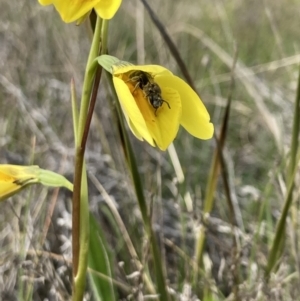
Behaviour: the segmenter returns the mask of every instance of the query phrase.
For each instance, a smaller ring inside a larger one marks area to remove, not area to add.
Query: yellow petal
[[[39,168],[36,166],[30,166],[30,167],[11,165],[0,165],[0,201],[10,196],[20,190],[25,186],[29,184],[37,182],[36,171]]]
[[[204,105],[197,94],[193,90],[190,86],[177,76],[170,76],[160,75],[155,78],[155,80],[160,86],[171,87],[179,92],[181,100],[182,106],[182,114],[180,123],[190,134],[198,138],[203,139],[209,139],[213,137],[214,127],[212,123],[210,123],[210,117]]]
[[[150,144],[154,146],[153,140],[149,132],[143,116],[140,111],[138,106],[137,106],[136,102],[129,89],[125,82],[120,78],[114,76],[113,78],[114,86],[116,90],[117,95],[123,110],[125,114],[126,119],[131,129],[133,129],[133,133],[139,138],[143,138]]]
[[[60,15],[63,21],[67,23],[73,22],[79,19],[92,9],[94,7],[99,4],[100,0],[53,0],[52,3],[53,4]],[[49,1],[45,0],[39,0],[49,4],[50,4]]]
[[[161,87],[162,93],[162,99],[166,101],[156,111],[153,107],[145,97],[143,91],[139,90],[134,94],[137,100],[137,104],[144,117],[147,127],[157,146],[162,150],[166,150],[167,148],[175,138],[177,134],[180,123],[181,111],[181,102],[180,97],[177,91],[173,89],[166,87]]]
[[[133,124],[129,118],[128,120],[128,124],[130,129],[136,137],[137,139],[142,141],[144,140],[142,136],[140,135],[135,126],[134,123]],[[151,142],[152,144],[150,145],[155,146],[154,141],[153,143],[153,139]]]
[[[15,183],[14,184],[15,179],[9,175],[2,172],[0,172],[0,198],[5,197],[12,194],[18,190],[21,189],[22,186]]]
[[[150,74],[154,77],[158,75],[172,75],[172,73],[167,69],[161,66],[157,65],[147,65],[143,66],[125,65],[127,66],[119,65],[121,66],[116,65],[114,66],[113,67],[113,75],[117,75],[126,73],[131,71],[135,71],[137,70],[146,72]]]
[[[51,0],[39,0],[39,3],[42,5],[48,5],[52,4],[53,1]]]
[[[179,94],[177,91],[169,87],[164,87],[160,86],[161,90],[161,96],[164,101],[158,109],[154,108],[145,95],[145,92],[141,89],[136,87],[136,83],[130,81],[129,74],[136,70],[150,73],[154,80],[155,83],[156,74],[172,76],[172,73],[163,67],[154,65],[146,66],[129,66],[125,64],[120,68],[114,70],[114,81],[115,85],[122,107],[125,112],[125,116],[128,114],[127,121],[132,131],[139,139],[143,138],[153,146],[157,145],[160,149],[165,150],[175,138],[180,124],[181,112],[181,102]]]
[[[100,0],[98,4],[95,7],[95,9],[99,16],[104,19],[111,19],[115,14],[119,8],[121,4],[122,0]]]
[[[138,131],[135,126],[129,118],[127,114],[125,109],[123,108],[122,103],[120,103],[121,105],[122,110],[128,125],[133,134],[135,135],[137,139],[142,141],[144,140],[143,138]],[[154,142],[152,139],[150,144],[153,146],[155,146]]]
[[[181,110],[181,102],[180,97],[177,91],[171,88],[167,87],[166,88],[161,86],[161,96],[164,101],[160,107],[156,109],[150,103],[146,96],[144,91],[136,87],[135,83],[131,81],[128,76],[133,70],[132,67],[129,72],[122,74],[122,80],[127,88],[126,93],[131,96],[131,98],[135,103],[135,108],[146,125],[147,129],[143,130],[151,136],[155,143],[160,149],[165,150],[175,138],[180,124]],[[159,66],[156,68],[145,66],[141,69],[140,65],[136,70],[147,72],[153,72],[151,75],[155,78],[154,72],[160,72],[160,74],[168,74],[171,72],[165,72],[164,68]],[[130,124],[132,124],[131,129],[135,132],[139,132],[135,135],[138,137],[143,135],[135,124],[138,124],[134,117],[130,117]],[[130,108],[125,111],[131,110]]]
[[[18,191],[22,189],[22,186],[20,185],[15,184],[11,183],[2,183],[0,180],[1,185],[0,192],[0,200],[3,200],[11,196],[17,192]]]

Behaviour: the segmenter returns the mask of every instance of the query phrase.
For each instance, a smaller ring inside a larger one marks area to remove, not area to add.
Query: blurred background
[[[288,225],[285,251],[281,264],[267,287],[263,287],[263,274],[268,252],[286,192],[285,169],[289,152],[300,55],[299,34],[300,1],[294,0],[237,1],[206,0],[166,1],[151,0],[150,4],[177,47],[200,95],[210,114],[218,136],[228,97],[232,93],[232,102],[227,139],[224,151],[232,197],[238,213],[238,237],[239,271],[238,284],[233,272],[235,263],[232,253],[232,236],[225,193],[221,180],[215,194],[215,203],[207,229],[207,241],[205,249],[205,275],[199,283],[199,288],[211,287],[219,300],[231,300],[234,286],[240,288],[240,300],[297,300],[299,296],[298,254],[299,228],[297,221]],[[0,163],[35,165],[61,173],[73,180],[74,144],[70,95],[70,80],[74,78],[79,96],[92,34],[87,24],[64,24],[53,8],[40,6],[37,1],[2,0],[0,15]],[[71,291],[70,272],[71,248],[71,195],[66,191],[34,186],[0,204],[0,300],[69,300]],[[174,291],[175,300],[200,300],[193,294],[185,291],[191,281],[189,267],[178,249],[191,259],[194,255],[197,230],[201,222],[203,203],[215,142],[196,140],[181,128],[174,144],[185,178],[182,184],[178,178],[178,169],[174,168],[168,152],[162,152],[134,138],[130,133],[143,181],[146,198],[153,213],[153,226],[160,238],[162,253],[167,265],[168,284]],[[90,188],[90,206],[107,240],[107,247],[113,262],[115,279],[125,281],[129,287],[138,287],[139,295],[129,295],[117,289],[119,300],[137,300],[146,293],[139,279],[126,277],[135,270],[119,229],[112,217],[111,205],[117,209],[138,253],[147,261],[147,249],[139,212],[114,121],[111,93],[104,76],[101,81],[86,154]],[[125,0],[109,26],[109,54],[136,64],[160,64],[179,76],[183,77],[163,38],[139,0]],[[231,72],[235,55],[237,59],[234,75],[234,88],[231,87]],[[299,215],[299,189],[293,213]],[[94,300],[88,288],[85,300]],[[107,205],[107,196],[113,204]]]

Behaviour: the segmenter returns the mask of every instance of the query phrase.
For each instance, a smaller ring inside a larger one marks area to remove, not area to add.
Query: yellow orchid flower
[[[0,199],[4,199],[14,194],[20,190],[25,186],[34,183],[38,180],[34,172],[33,167],[27,168],[29,167],[10,165],[0,165]]]
[[[96,12],[102,19],[110,19],[114,16],[121,4],[121,0],[39,0],[40,5],[49,5],[53,4],[56,9],[60,15],[63,21],[67,23],[73,22],[78,20],[84,16],[94,8]]]
[[[4,164],[0,164],[0,201],[5,199],[16,193],[25,187],[31,184],[39,183],[47,186],[58,187],[64,186],[70,190],[73,190],[73,185],[65,178],[61,175],[48,170],[40,169],[39,166],[24,166]]]
[[[161,66],[156,65],[136,66],[107,55],[103,55],[98,58],[98,62],[108,71],[113,75],[113,83],[126,119],[129,126],[136,137],[141,140],[146,140],[151,146],[158,146],[162,151],[166,149],[176,137],[180,124],[192,135],[200,139],[209,139],[213,137],[214,127],[210,121],[210,117],[204,105],[198,96],[188,84],[165,68]]]

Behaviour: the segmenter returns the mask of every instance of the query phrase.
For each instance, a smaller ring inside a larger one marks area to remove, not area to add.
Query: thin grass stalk
[[[224,133],[221,137],[223,138],[219,140],[223,143],[222,148],[219,144],[217,148],[219,160],[220,160],[221,172],[225,193],[228,206],[230,213],[230,221],[232,228],[233,238],[232,240],[233,244],[232,259],[234,268],[232,272],[233,272],[233,293],[236,301],[240,300],[239,293],[239,268],[240,264],[239,259],[239,253],[238,246],[235,235],[235,231],[234,227],[238,225],[236,216],[236,212],[234,204],[231,195],[231,191],[228,178],[229,178],[227,168],[223,154],[222,150],[225,143],[228,126],[231,106],[233,90],[234,90],[234,72],[237,61],[238,56],[238,52],[236,50],[235,54],[231,74],[231,81],[229,91],[228,99],[225,113],[224,118],[224,126],[221,127]],[[217,145],[219,142],[216,138]]]
[[[218,147],[219,152],[219,157],[221,168],[221,173],[223,181],[226,198],[228,205],[230,213],[230,224],[231,222],[233,237],[232,235],[233,249],[231,255],[233,263],[233,268],[232,272],[233,276],[233,293],[235,297],[235,301],[236,301],[240,300],[239,293],[239,266],[240,268],[239,254],[238,245],[236,239],[237,239],[235,235],[235,226],[237,226],[237,222],[235,214],[235,211],[231,195],[230,184],[229,186],[227,167],[223,156],[222,149],[219,145]],[[229,115],[229,105],[227,111]],[[228,114],[228,118],[229,120],[229,116]]]
[[[205,236],[206,229],[204,224],[207,218],[213,207],[214,201],[214,195],[220,170],[220,163],[219,159],[218,148],[222,147],[222,143],[219,143],[217,148],[214,153],[212,160],[212,163],[209,174],[206,189],[206,193],[204,202],[203,213],[203,221],[204,223],[199,226],[197,233],[195,249],[195,259],[196,263],[195,268],[193,272],[193,281],[194,287],[197,287],[199,271],[199,268],[201,265],[203,254],[204,247],[206,239],[206,234]],[[216,136],[214,140],[217,140]]]
[[[299,145],[298,139],[300,128],[300,68],[299,70],[297,92],[295,101],[295,105],[293,121],[293,127],[291,141],[291,147],[290,158],[287,175],[287,183],[288,189],[282,213],[278,222],[273,243],[271,247],[265,272],[265,278],[268,280],[271,273],[279,257],[282,250],[279,247],[283,242],[285,235],[285,228],[287,216],[292,203],[292,196],[294,185],[294,181],[298,163],[299,159],[299,154],[297,160],[297,156]]]
[[[291,179],[291,175],[292,175],[295,164],[295,159],[297,154],[299,141],[298,139],[299,135],[300,123],[299,118],[300,112],[300,106],[299,102],[300,96],[300,69],[299,71],[298,84],[295,105],[294,111],[295,110],[293,122],[293,127],[291,141],[290,159],[287,172],[287,183],[290,183]],[[299,275],[300,275],[300,268],[299,261],[300,263],[299,251],[299,247],[297,236],[296,234],[298,230],[298,208],[296,204],[291,206],[291,221],[292,219],[291,228],[293,240],[294,255]]]
[[[18,287],[19,285],[18,294],[18,299],[20,300],[27,299],[23,297],[26,295],[27,291],[32,289],[32,282],[27,288],[26,286],[23,279],[22,278],[24,275],[24,271],[23,267],[20,266],[18,270],[18,276],[19,274],[18,281]],[[26,257],[26,241],[27,231],[24,231],[20,236],[20,242],[18,248],[19,246],[20,252],[20,260],[24,261]],[[30,189],[29,192],[24,209],[23,216],[26,217],[22,221],[24,225],[28,225],[29,211],[29,207],[30,209],[29,203],[32,198],[32,189]],[[12,207],[13,211],[20,222],[20,216]]]
[[[292,181],[289,186],[287,191],[287,195],[284,204],[283,210],[277,225],[274,239],[271,248],[268,258],[268,260],[265,272],[265,279],[268,281],[270,274],[274,268],[280,255],[280,251],[282,251],[283,250],[279,247],[282,245],[283,240],[285,237],[285,228],[287,216],[292,202],[292,197],[294,185],[293,181],[295,178],[297,167],[295,166],[292,177],[291,178]],[[298,156],[297,163],[298,165],[299,161],[300,156]]]
[[[214,136],[217,146],[212,159],[212,164],[210,170],[206,188],[206,194],[204,202],[203,213],[203,218],[205,222],[212,209],[214,205],[214,196],[216,189],[218,178],[220,172],[220,168],[222,168],[222,175],[224,186],[229,208],[231,213],[231,224],[236,226],[236,220],[233,203],[231,197],[230,186],[227,177],[227,170],[225,162],[223,155],[223,150],[227,134],[231,105],[233,88],[234,84],[234,72],[237,60],[237,52],[235,52],[235,57],[233,63],[231,74],[231,81],[227,103],[225,112],[221,128],[220,136],[219,140],[215,134]],[[196,241],[195,254],[195,259],[196,263],[195,268],[193,274],[193,283],[196,288],[197,286],[199,272],[199,268],[201,265],[206,238],[204,225],[200,225],[198,232]],[[236,248],[236,244],[235,237],[233,237],[233,243]]]
[[[130,255],[134,261],[135,265],[138,270],[142,270],[143,267],[141,262],[129,235],[121,217],[114,203],[109,195],[105,189],[95,176],[92,174],[90,174],[90,178],[91,180],[94,184],[103,197],[113,216],[123,237],[125,243],[129,251]],[[151,294],[155,294],[155,289],[151,280],[148,274],[144,272],[143,273],[143,279],[148,290]]]
[[[120,105],[117,100],[116,103],[121,141],[122,142],[126,160],[131,174],[135,190],[136,195],[141,213],[144,225],[149,241],[154,263],[158,292],[160,296],[160,300],[165,301],[171,300],[166,286],[166,278],[161,257],[159,250],[158,243],[152,228],[150,216],[149,217],[146,201],[144,196],[143,187],[138,170],[133,150],[127,133],[123,118],[122,110]],[[110,74],[108,74],[108,79],[112,90],[114,94],[114,98],[118,99],[112,82],[112,78]]]
[[[148,3],[147,0],[141,0],[141,1],[144,5],[152,21],[159,31],[170,50],[172,55],[176,61],[183,75],[187,81],[190,86],[196,91],[195,85],[189,72],[175,44],[168,33],[165,27],[159,19]]]
[[[17,274],[21,275],[18,279],[18,283],[20,286],[19,296],[20,300],[31,300],[32,298],[31,294],[32,296],[33,288],[34,283],[29,283],[28,287],[24,282],[22,278],[24,276],[24,272],[23,268],[20,267],[19,271],[21,272]],[[28,195],[24,209],[25,209],[23,213],[25,217],[24,221],[22,221],[24,225],[28,225],[29,223],[30,205],[30,201],[32,198],[32,188],[31,188]],[[26,256],[25,251],[26,253],[26,241],[27,231],[24,231],[22,235],[21,236],[21,245],[20,247],[22,255],[20,259],[21,261],[25,260]],[[34,137],[32,140],[32,146],[31,157],[29,161],[32,165],[34,161],[35,152],[36,140]],[[15,213],[19,220],[20,222],[20,215],[18,215],[15,211]]]
[[[178,183],[177,184],[178,191],[177,192],[177,197],[181,210],[179,210],[180,216],[179,214],[179,219],[181,226],[181,238],[183,242],[188,234],[188,218],[185,213],[186,211],[191,215],[194,209],[193,206],[193,202],[190,195],[190,191],[188,190],[187,185],[183,171],[177,152],[173,143],[171,143],[168,149],[169,156],[171,160],[177,179]],[[177,273],[178,280],[177,283],[180,288],[180,284],[185,282],[190,267],[187,266],[187,262],[184,257],[180,256],[177,265],[176,273]],[[188,253],[188,244],[183,243],[182,247],[185,252]]]
[[[290,159],[289,163],[287,177],[288,175],[288,182],[289,184],[292,180],[295,166],[296,166],[296,160],[297,154],[299,147],[299,142],[298,137],[299,139],[300,123],[300,68],[299,70],[297,93],[295,103],[294,114],[293,123],[293,127],[291,141],[291,146]]]
[[[255,272],[252,267],[255,262],[256,264],[256,259],[258,250],[258,246],[260,246],[261,241],[260,239],[262,226],[264,219],[264,215],[269,213],[271,211],[270,208],[270,199],[271,193],[273,189],[273,182],[275,177],[275,173],[272,173],[272,177],[271,177],[266,185],[263,194],[262,192],[263,200],[261,202],[258,213],[258,217],[255,221],[257,225],[252,239],[252,246],[249,259],[247,277],[250,285],[253,285],[253,280],[255,280],[252,275],[255,275]],[[268,215],[266,218],[268,225],[268,219],[269,221]],[[269,229],[273,229],[272,225]]]

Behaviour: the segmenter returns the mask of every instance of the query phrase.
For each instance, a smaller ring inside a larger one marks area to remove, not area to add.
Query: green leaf
[[[73,191],[73,184],[70,182],[63,176],[52,171],[43,169],[39,169],[38,180],[38,182],[46,186],[57,187],[64,187],[70,190],[71,191]]]
[[[105,239],[104,234],[102,230],[98,225],[92,214],[90,217],[90,227],[89,260],[89,269],[96,271],[104,275],[108,276],[107,279],[100,278],[94,273],[89,273],[95,298],[97,300],[108,300],[112,301],[116,300],[112,280],[111,265],[107,251],[108,248]]]
[[[118,68],[124,66],[128,66],[132,65],[131,63],[124,61],[122,61],[115,57],[108,55],[102,55],[96,58],[96,59],[99,64],[108,72],[112,74],[114,69],[114,68]]]

